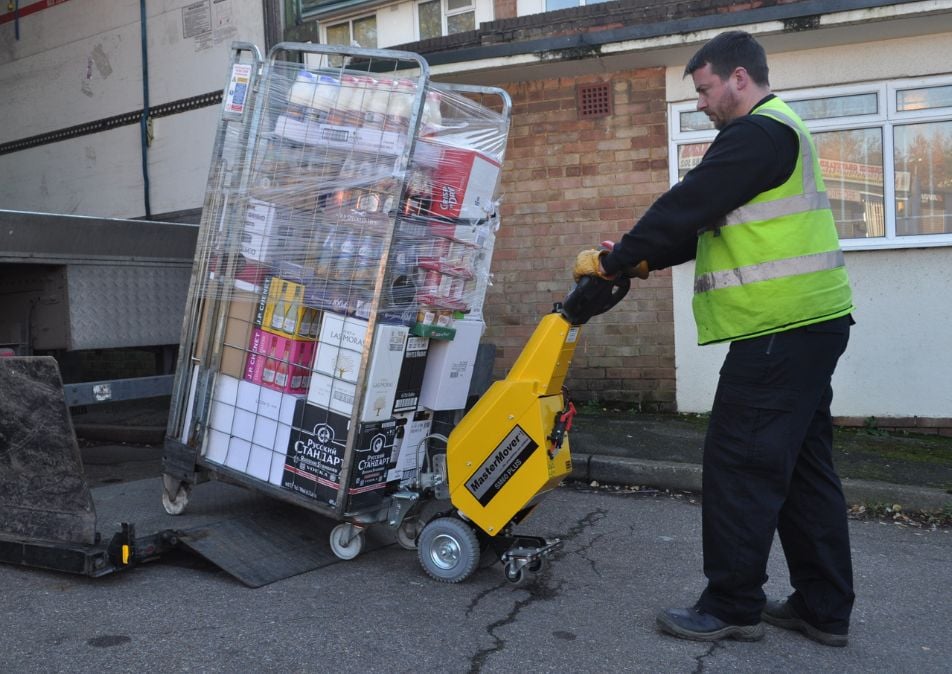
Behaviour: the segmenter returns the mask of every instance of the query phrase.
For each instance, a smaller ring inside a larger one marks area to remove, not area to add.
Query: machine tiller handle
[[[558,309],[566,320],[575,325],[582,325],[595,316],[607,312],[620,302],[630,289],[631,279],[624,275],[618,275],[615,279],[608,280],[595,276],[585,276],[581,278],[573,289],[565,298]]]

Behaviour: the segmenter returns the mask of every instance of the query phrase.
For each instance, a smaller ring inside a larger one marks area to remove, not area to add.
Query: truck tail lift
[[[0,357],[0,529],[0,562],[99,577],[154,558],[178,544],[174,533],[167,531],[138,537],[132,524],[122,524],[120,529],[106,542],[96,528],[96,513],[67,408],[57,363],[53,357]]]
[[[628,292],[630,281],[624,276],[613,282],[585,276],[554,311],[542,319],[505,380],[494,383],[449,435],[445,455],[429,456],[429,470],[422,472],[416,486],[395,493],[382,519],[396,531],[397,542],[407,548],[416,548],[422,568],[434,579],[452,584],[466,579],[477,567],[482,549],[492,548],[504,565],[506,578],[516,584],[541,569],[546,558],[561,542],[517,534],[513,530],[572,470],[568,439],[574,408],[562,387],[583,323],[616,305]],[[170,529],[139,537],[132,523],[125,523],[106,542],[97,530],[96,515],[65,401],[57,364],[51,357],[0,357],[0,562],[98,577],[151,561],[181,544],[189,533]],[[335,556],[350,559],[363,549],[365,523],[347,521],[336,526],[329,537]],[[422,523],[419,519],[426,503],[448,500],[451,505]]]

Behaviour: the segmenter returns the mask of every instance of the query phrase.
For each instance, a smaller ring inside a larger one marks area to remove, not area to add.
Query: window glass
[[[952,107],[952,85],[947,86],[941,86],[902,90],[897,91],[896,110],[900,112],[922,110],[945,107]]]
[[[817,132],[813,134],[825,183],[840,239],[881,237],[885,236],[884,199],[884,179],[882,135],[878,128],[869,129]]]
[[[705,113],[697,111],[692,112],[681,112],[679,116],[679,125],[682,132],[690,131],[713,130],[714,126]]]
[[[327,42],[331,45],[350,45],[350,29],[349,22],[327,27]]]
[[[901,236],[952,233],[952,125],[952,120],[929,123],[897,125],[894,130],[895,199],[896,219],[896,235]]]
[[[578,7],[580,4],[579,0],[546,0],[546,11],[552,11],[575,7]]]
[[[468,12],[466,13],[453,15],[447,17],[447,26],[448,34],[453,34],[462,32],[475,30],[475,16],[474,12]]]
[[[461,9],[472,7],[473,4],[472,0],[447,0],[447,8],[448,12]]]
[[[418,11],[420,38],[422,40],[440,37],[442,34],[442,21],[440,4],[440,0],[431,0],[433,1],[418,4]]]
[[[354,39],[361,47],[368,48],[377,48],[377,35],[376,16],[369,16],[364,18],[353,20]]]
[[[860,94],[806,99],[795,101],[787,101],[791,108],[804,120],[808,120],[877,114],[878,110],[878,98],[876,93]]]
[[[683,178],[685,174],[699,163],[704,154],[710,146],[711,142],[698,143],[679,145],[677,149],[678,175],[679,180]]]

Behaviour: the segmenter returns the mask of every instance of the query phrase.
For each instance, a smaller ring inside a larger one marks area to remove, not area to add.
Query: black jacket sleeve
[[[699,230],[712,226],[734,209],[746,203],[759,194],[782,184],[794,170],[799,150],[799,142],[796,133],[785,125],[762,115],[746,115],[731,122],[721,130],[699,164],[685,175],[683,179],[655,201],[633,227],[602,260],[605,271],[612,274],[646,260],[652,271],[679,264],[694,258]]]

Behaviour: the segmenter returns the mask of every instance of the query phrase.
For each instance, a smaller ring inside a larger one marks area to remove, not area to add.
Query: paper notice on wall
[[[182,8],[183,36],[186,39],[195,38],[211,32],[211,10],[208,0],[192,3]]]
[[[237,35],[237,28],[235,24],[233,9],[233,0],[203,0],[188,4],[182,8],[183,35],[186,40],[193,39],[196,52],[211,48],[234,40]]]

